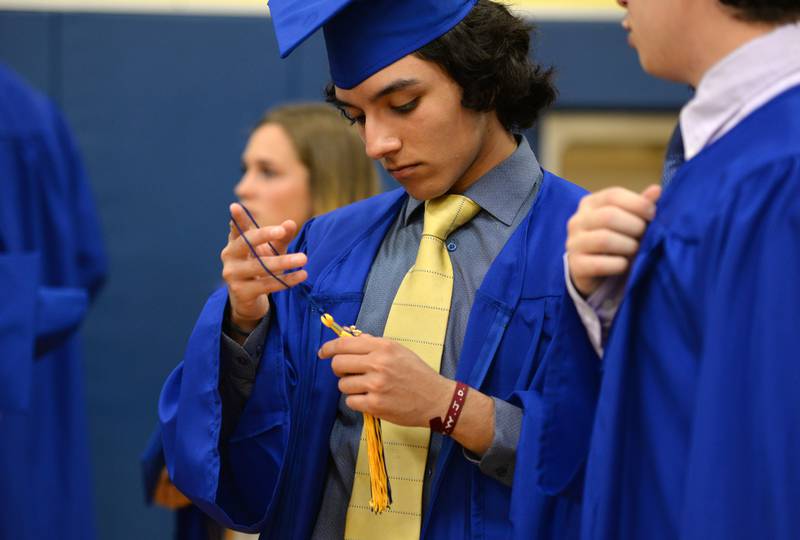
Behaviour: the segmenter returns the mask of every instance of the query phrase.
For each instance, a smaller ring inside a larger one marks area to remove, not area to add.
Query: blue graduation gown
[[[53,538],[83,540],[94,538],[88,443],[79,345],[76,333],[91,299],[105,278],[106,262],[94,208],[75,145],[63,119],[49,100],[32,90],[15,75],[0,64],[0,254],[0,449],[0,538]]]
[[[140,459],[145,502],[148,506],[152,505],[158,482],[165,464],[162,442],[162,436],[160,426],[158,426],[151,436]],[[209,540],[208,517],[197,507],[192,505],[172,511],[175,516],[174,540]]]
[[[174,483],[193,501],[226,527],[252,532],[264,531],[267,538],[302,539],[310,537],[319,509],[329,458],[329,439],[340,395],[329,361],[320,361],[315,354],[321,345],[334,337],[295,289],[274,294],[270,329],[251,397],[231,438],[218,449],[222,408],[218,392],[220,333],[227,297],[224,287],[211,296],[198,320],[182,362],[169,377],[162,392],[159,409],[167,467]],[[564,292],[561,256],[566,234],[565,225],[584,191],[546,172],[542,187],[530,211],[491,266],[475,297],[456,377],[481,391],[525,406],[524,415],[538,415],[540,406],[534,396],[554,331]],[[524,465],[516,469],[513,490],[486,476],[464,458],[461,449],[447,438],[438,459],[432,490],[432,510],[427,512],[421,536],[425,538],[567,538],[577,530],[579,508],[575,499],[547,496],[538,490],[532,475]],[[365,281],[378,248],[405,201],[405,192],[398,190],[344,208],[311,221],[301,232],[294,249],[308,253],[309,288],[314,298],[342,324],[355,321],[361,305]],[[534,427],[523,427],[520,446],[534,446],[539,438],[538,422],[525,421]],[[534,511],[542,520],[529,519]]]
[[[800,349],[800,87],[771,101],[679,169],[659,203],[657,215],[646,234],[631,273],[628,290],[612,328],[603,363],[605,369],[596,412],[585,484],[582,530],[583,539],[800,539]],[[573,372],[569,394],[587,402],[596,392],[597,372],[590,369],[590,355],[571,354],[564,358]],[[564,409],[552,413],[551,422],[585,421],[585,409],[574,414]],[[562,323],[585,337],[574,308],[564,307]],[[585,447],[589,431],[562,435],[560,444],[577,440]],[[551,472],[564,478],[564,465],[551,461]],[[574,341],[572,352],[587,346]]]

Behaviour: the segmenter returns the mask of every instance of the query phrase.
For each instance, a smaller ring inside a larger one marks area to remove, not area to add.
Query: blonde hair
[[[320,103],[310,103],[280,106],[268,111],[253,130],[271,123],[283,128],[291,140],[300,160],[309,171],[312,214],[318,215],[380,193],[380,183],[374,162],[366,156],[363,142],[353,127],[349,125],[332,106]]]

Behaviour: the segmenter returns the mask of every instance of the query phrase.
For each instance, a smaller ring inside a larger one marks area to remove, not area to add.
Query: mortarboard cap
[[[332,80],[335,85],[344,89],[353,88],[378,71],[422,47],[441,36],[458,24],[471,10],[477,0],[268,0],[282,59],[287,56],[318,29],[323,26]]]

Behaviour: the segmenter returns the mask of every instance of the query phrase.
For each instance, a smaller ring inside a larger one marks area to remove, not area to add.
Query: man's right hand
[[[232,222],[226,247],[220,252],[223,265],[222,276],[227,285],[231,310],[230,317],[233,324],[245,331],[252,331],[269,311],[268,294],[285,289],[285,287],[265,272]],[[306,270],[300,270],[284,275],[285,271],[302,267],[307,263],[307,257],[304,253],[286,254],[287,247],[298,231],[298,226],[294,221],[288,220],[278,226],[255,227],[239,204],[235,203],[230,206],[230,213],[242,229],[260,257],[269,270],[279,276],[290,288],[308,279]],[[281,255],[276,257],[267,242],[272,243]]]
[[[568,221],[568,236],[566,246],[570,276],[575,287],[585,298],[591,295],[606,278],[626,274],[639,248],[639,242],[656,213],[656,204],[661,194],[661,186],[651,185],[640,194],[618,187],[605,189],[583,197],[575,214]]]

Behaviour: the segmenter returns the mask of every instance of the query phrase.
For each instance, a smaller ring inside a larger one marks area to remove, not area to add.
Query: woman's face
[[[300,226],[311,217],[312,209],[310,190],[309,171],[301,162],[291,141],[283,128],[276,124],[267,123],[256,129],[250,137],[242,157],[242,166],[243,174],[234,191],[240,202],[248,208],[261,226],[277,225],[288,219],[293,220]]]

